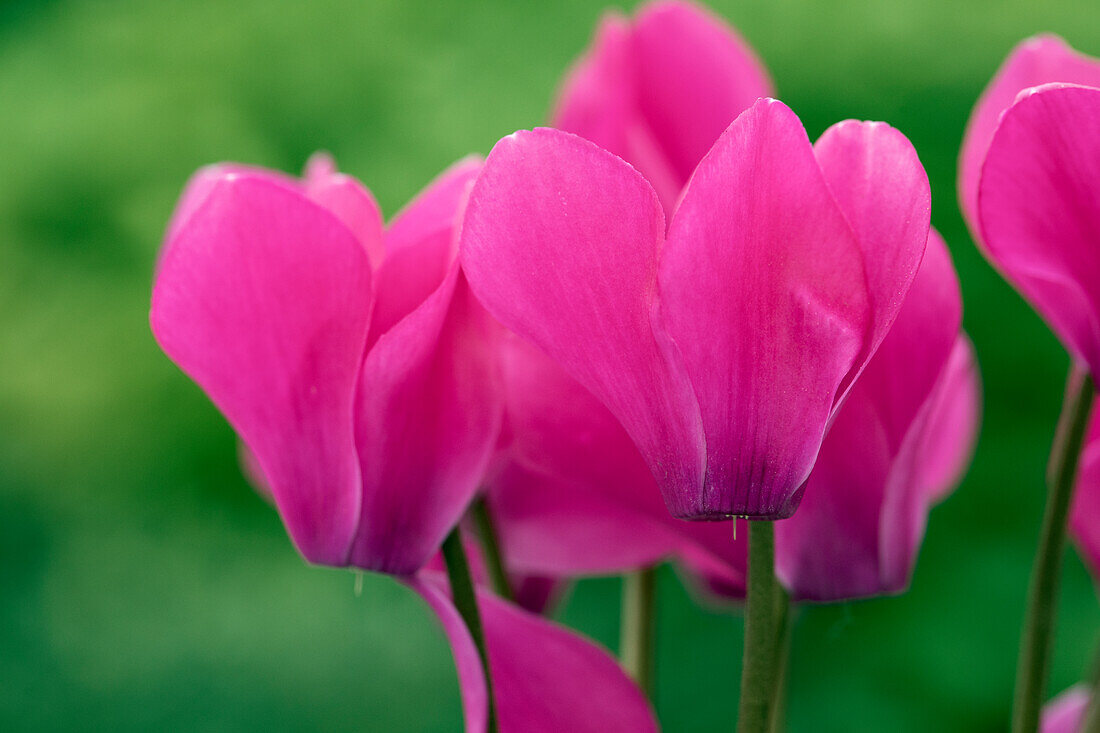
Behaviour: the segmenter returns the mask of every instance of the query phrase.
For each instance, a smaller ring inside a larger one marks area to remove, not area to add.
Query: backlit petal
[[[707,452],[706,483],[665,495],[674,516],[712,518],[742,515],[776,518],[789,516],[798,505],[798,491],[813,466],[840,384],[862,350],[871,315],[859,243],[828,188],[801,123],[790,109],[773,99],[758,102],[731,125],[696,170],[673,219],[660,266],[660,311],[673,339],[681,351],[702,412]]]
[[[353,401],[370,313],[371,290],[370,265],[365,250],[337,218],[290,188],[252,173],[228,172],[211,182],[199,205],[185,216],[166,246],[154,289],[150,320],[161,347],[217,404],[256,458],[290,534],[302,555],[314,563],[344,565],[359,509],[359,471],[353,436]]]
[[[1100,89],[1051,84],[1028,91],[1004,114],[988,151],[982,173],[978,206],[982,233],[988,256],[1049,324],[1073,357],[1087,364],[1094,375],[1100,374],[1100,251],[1095,244],[1100,240]]]

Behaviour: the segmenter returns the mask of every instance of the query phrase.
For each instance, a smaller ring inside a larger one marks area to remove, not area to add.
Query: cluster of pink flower
[[[980,390],[973,347],[960,329],[962,298],[948,249],[930,225],[930,188],[916,151],[901,132],[880,122],[840,121],[812,144],[796,114],[776,99],[761,62],[731,28],[698,7],[675,1],[649,4],[631,19],[610,13],[563,87],[551,127],[517,132],[499,141],[485,160],[469,157],[450,167],[386,225],[370,192],[322,155],[311,160],[302,179],[234,164],[203,169],[188,184],[170,225],[153,290],[151,324],[161,348],[210,396],[239,434],[249,475],[271,496],[299,552],[312,563],[390,573],[419,593],[438,616],[453,648],[469,731],[647,731],[658,727],[643,689],[601,648],[542,617],[562,583],[574,576],[639,572],[670,559],[709,597],[751,600],[749,533],[731,526],[746,519],[770,532],[757,546],[790,600],[824,602],[902,592],[908,585],[930,507],[954,488],[970,457],[979,422]],[[1040,37],[1017,48],[974,111],[961,159],[960,194],[964,212],[989,257],[1050,324],[1085,371],[1100,371],[1100,248],[1100,87],[1100,62],[1073,53],[1058,39]],[[1089,559],[1100,563],[1100,423],[1091,430],[1070,525]],[[1048,730],[1070,730],[1084,714],[1089,695],[1078,689],[1047,717]]]

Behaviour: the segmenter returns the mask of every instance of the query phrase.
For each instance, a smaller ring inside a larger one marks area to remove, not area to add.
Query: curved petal
[[[478,591],[478,601],[492,672],[492,681],[500,733],[558,733],[565,731],[600,733],[654,733],[659,729],[646,698],[606,651],[568,629],[524,611],[486,591]],[[470,726],[470,709],[479,710],[485,685],[469,684],[463,670],[477,660],[476,648],[466,642],[470,635],[448,632],[459,668],[469,732],[483,729]],[[426,599],[447,626],[454,621],[445,578],[433,573],[422,573],[409,584]]]
[[[1042,713],[1040,728],[1041,733],[1078,733],[1085,716],[1090,698],[1090,692],[1084,684],[1078,684],[1066,690],[1044,706]]]
[[[201,205],[218,183],[234,174],[267,181],[272,185],[282,187],[292,191],[298,191],[298,183],[292,178],[280,172],[236,163],[218,163],[200,168],[187,182],[174,210],[167,228],[163,247],[158,258],[158,268],[181,227]]]
[[[355,434],[362,474],[363,494],[361,514],[350,563],[366,569],[395,574],[410,574],[427,562],[462,515],[484,474],[499,430],[500,408],[491,348],[492,324],[472,297],[456,262],[439,288],[412,313],[378,339],[364,361],[358,393]]]
[[[387,257],[377,274],[375,307],[368,340],[368,350],[385,333],[422,303],[442,282],[455,258],[460,212],[467,193],[482,165],[481,158],[471,156],[453,164],[398,214],[385,233]]]
[[[758,98],[772,93],[772,86],[762,65],[742,38],[722,20],[692,3],[666,0],[647,4],[633,22],[613,11],[603,16],[590,50],[574,66],[563,85],[553,117],[553,126],[582,136],[634,165],[653,186],[666,210],[670,213],[693,169],[727,125]]]
[[[198,207],[187,215],[167,243],[153,293],[150,320],[154,334],[164,351],[207,392],[254,454],[272,490],[278,509],[299,551],[311,562],[343,566],[358,514],[360,481],[352,429],[353,400],[370,314],[371,290],[370,265],[364,250],[341,222],[300,194],[263,176],[230,171],[211,183]]]
[[[941,500],[958,484],[972,458],[980,427],[982,407],[982,391],[981,378],[973,345],[965,333],[960,333],[934,393],[934,403],[930,410],[924,443],[921,448],[922,461],[918,467],[921,473],[920,485],[933,502]]]
[[[416,247],[443,233],[450,242],[456,215],[465,199],[470,187],[484,164],[480,156],[470,155],[454,163],[425,187],[423,191],[396,215],[387,227],[385,235],[385,247],[387,255],[409,246]]]
[[[686,522],[672,518],[661,499],[659,489],[633,442],[607,409],[544,354],[525,341],[512,335],[501,341],[506,420],[512,437],[502,457],[504,468],[489,480],[488,497],[509,565],[527,573],[566,577],[578,575],[627,572],[675,556],[708,584],[732,594],[743,594],[745,540],[733,538],[729,524]]]
[[[370,191],[354,178],[336,171],[335,164],[331,157],[323,153],[316,153],[307,164],[303,185],[307,196],[336,215],[360,241],[368,253],[372,265],[376,270],[381,263],[385,253],[382,234],[382,217],[378,205]]]
[[[658,727],[652,711],[642,692],[627,676],[608,652],[568,629],[524,611],[482,590],[478,595],[490,658],[501,733],[558,733],[565,731],[600,733],[656,733]]]
[[[463,619],[451,601],[445,580],[432,573],[422,573],[422,577],[413,577],[403,580],[407,585],[421,595],[438,618],[451,646],[457,672],[464,713],[465,733],[485,733],[488,721],[488,695],[483,668],[475,643]]]
[[[640,123],[636,102],[636,81],[634,73],[630,21],[616,11],[608,11],[601,18],[590,49],[578,60],[566,75],[551,117],[553,127],[576,134],[638,166],[631,158],[630,129]]]
[[[706,484],[665,495],[673,515],[688,518],[724,518],[735,514],[774,519],[789,516],[798,505],[797,493],[813,466],[839,386],[862,350],[871,319],[860,246],[827,186],[800,121],[789,108],[773,99],[757,103],[730,126],[695,171],[671,224],[659,274],[661,316],[685,361],[702,413],[707,452]]]
[[[1069,528],[1076,546],[1092,572],[1094,579],[1100,580],[1100,411],[1094,411],[1089,426],[1085,447],[1080,460],[1080,466],[1069,521]]]
[[[492,315],[507,328],[531,340],[611,410],[637,444],[667,498],[700,485],[705,450],[697,410],[689,382],[671,358],[672,347],[652,321],[656,291],[657,258],[664,229],[663,213],[652,189],[628,164],[579,137],[555,130],[520,131],[497,142],[471,193],[462,232],[461,258],[472,288]]]
[[[512,439],[506,453],[506,466],[489,481],[488,496],[509,564],[524,572],[562,576],[623,572],[667,558],[686,541],[673,526],[656,483],[633,442],[610,412],[548,357],[527,342],[510,335],[502,340],[502,380],[504,387],[506,417]]]
[[[1100,89],[1051,84],[1031,90],[1006,111],[990,145],[981,176],[978,206],[982,234],[989,257],[1048,323],[1074,358],[1086,363],[1094,375],[1100,374],[1100,324],[1097,313],[1100,296],[1100,250],[1096,246],[1100,232],[1100,125]]]
[[[640,109],[637,47],[630,21],[612,10],[602,18],[590,51],[578,61],[566,78],[552,120],[553,127],[579,135],[627,161],[641,173],[655,190],[666,212],[672,211],[689,173],[678,171],[667,158],[664,140],[657,139]]]
[[[922,260],[929,234],[930,214],[930,190],[927,175],[912,145],[902,133],[884,123],[848,120],[830,126],[814,145],[814,153],[832,193],[856,235],[862,250],[872,314],[872,329],[862,353],[840,394],[854,381],[885,337],[900,310]]]
[[[1026,39],[1015,47],[981,95],[968,122],[959,158],[959,196],[961,208],[976,238],[980,229],[978,222],[978,190],[982,165],[1002,113],[1014,102],[1018,94],[1026,88],[1054,82],[1072,83],[1100,87],[1100,60],[1076,52],[1058,36],[1047,34]]]
[[[648,126],[682,185],[732,121],[760,98],[773,95],[773,85],[759,59],[737,32],[721,19],[699,6],[677,0],[666,0],[647,4],[638,14],[633,35],[638,83],[638,103]]]
[[[780,578],[796,600],[828,601],[899,592],[907,586],[931,498],[921,482],[926,429],[937,386],[954,348],[961,318],[961,298],[955,273],[943,240],[933,232],[927,253],[895,323],[846,400],[823,444],[797,513],[776,527],[776,567]]]

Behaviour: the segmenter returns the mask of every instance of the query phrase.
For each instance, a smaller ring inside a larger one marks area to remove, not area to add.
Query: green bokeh
[[[388,578],[367,577],[357,598],[350,573],[306,567],[291,548],[274,513],[241,480],[231,432],[203,395],[160,354],[149,335],[146,318],[151,272],[160,236],[182,183],[200,165],[229,158],[295,172],[315,149],[324,148],[369,185],[390,214],[447,164],[515,129],[542,123],[561,71],[586,44],[602,5],[587,2],[394,3],[177,0],[0,2],[0,629],[0,729],[455,731],[461,711],[448,648],[430,613],[415,596]],[[1014,42],[1037,31],[1056,31],[1082,50],[1100,51],[1100,23],[1094,0],[982,0],[742,0],[715,4],[760,51],[786,100],[814,135],[844,117],[888,120],[912,138],[932,178],[935,223],[950,244],[963,282],[967,325],[980,355],[987,393],[984,431],[973,468],[961,489],[933,513],[912,591],[899,598],[803,610],[796,623],[789,718],[791,730],[994,731],[1005,729],[1025,586],[1043,501],[1042,477],[1066,365],[1064,353],[1039,320],[979,257],[955,204],[955,159],[966,117],[979,91]],[[695,606],[671,571],[661,576],[658,708],[667,731],[732,730],[735,715],[741,620]],[[1081,562],[1071,555],[1066,569],[1051,690],[1061,690],[1084,675],[1100,626],[1096,595]],[[614,647],[618,583],[607,579],[580,583],[561,617]]]

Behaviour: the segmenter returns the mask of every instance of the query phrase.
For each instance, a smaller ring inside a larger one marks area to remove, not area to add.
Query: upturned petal
[[[664,230],[664,217],[653,190],[628,164],[581,138],[555,130],[520,131],[497,142],[471,193],[462,232],[461,259],[473,290],[492,315],[507,328],[530,339],[610,409],[632,437],[663,487],[700,486],[706,454],[698,407],[682,368],[668,354],[674,349],[661,328],[654,329],[657,261]]]
[[[226,172],[204,181],[201,201],[191,210],[179,215],[163,253],[153,294],[150,321],[159,345],[215,402],[256,457],[294,543],[310,562],[345,565],[359,509],[359,470],[353,434],[354,395],[370,316],[371,288],[370,262],[363,247],[336,217],[291,188],[248,172]]]
[[[930,190],[927,175],[911,143],[901,132],[884,123],[847,120],[829,127],[814,145],[814,153],[832,193],[856,235],[862,252],[872,314],[871,331],[841,393],[853,382],[888,332],[902,306],[924,255],[930,224]]]
[[[634,38],[639,88],[639,106],[674,171],[686,182],[698,163],[733,120],[760,98],[773,95],[773,85],[763,66],[750,47],[727,23],[703,8],[691,3],[674,0],[649,3],[640,12],[635,22]]]
[[[961,313],[961,300],[956,276],[943,241],[933,233],[924,261],[895,323],[843,405],[822,447],[797,514],[776,525],[776,572],[795,600],[829,601],[901,592],[908,584],[932,497],[923,474],[930,431],[947,429],[967,447],[973,437],[931,419],[942,417],[941,392],[945,385],[954,386],[955,374],[948,370],[957,339]]]
[[[1064,691],[1044,706],[1042,713],[1040,728],[1041,733],[1078,733],[1085,716],[1091,696],[1087,687],[1083,684],[1078,684]]]
[[[918,468],[921,474],[920,483],[932,501],[939,501],[956,486],[970,463],[978,436],[982,412],[982,390],[981,377],[973,344],[965,333],[960,333],[933,396],[924,443],[920,449],[922,460]]]
[[[1057,82],[1069,83],[1100,87],[1100,60],[1077,52],[1056,35],[1047,34],[1026,39],[1015,47],[981,95],[969,119],[959,158],[959,196],[961,207],[973,233],[978,236],[980,229],[978,222],[978,190],[983,162],[1002,114],[1015,101],[1018,94],[1026,88]]]
[[[449,530],[458,522],[477,489],[495,445],[501,414],[491,344],[493,324],[471,295],[456,261],[442,284],[420,306],[377,340],[367,355],[360,377],[354,429],[364,489],[360,520],[351,556],[352,564],[367,569],[396,574],[409,574],[423,565],[439,547]]]
[[[484,591],[478,591],[478,601],[488,649],[500,733],[558,733],[565,731],[601,733],[655,733],[659,728],[644,695],[607,652],[572,631],[527,612]],[[408,583],[425,598],[443,622],[458,666],[469,733],[484,731],[485,681],[471,679],[474,663],[480,671],[477,651],[451,605],[444,578],[425,572]]]
[[[988,151],[982,171],[978,204],[980,224],[987,254],[1005,276],[1040,313],[1074,358],[1086,364],[1094,376],[1100,374],[1100,250],[1097,245],[1100,229],[1100,89],[1063,85],[1048,85],[1028,90],[1004,113]]]
[[[360,241],[368,253],[373,267],[377,269],[383,260],[385,252],[383,244],[383,225],[381,211],[371,192],[353,177],[336,171],[334,160],[324,152],[313,155],[307,164],[303,184],[307,196],[336,215]]]
[[[554,126],[580,135],[632,163],[649,181],[670,213],[696,164],[730,122],[758,98],[772,94],[772,84],[756,55],[732,28],[705,9],[690,3],[665,1],[647,4],[632,21],[612,11],[603,17],[591,47],[570,72],[559,96],[553,120]]]
[[[683,356],[700,408],[706,437],[707,463],[705,484],[666,489],[665,499],[675,517],[718,518],[741,514],[771,519],[789,516],[798,505],[798,491],[811,470],[841,385],[863,350],[872,315],[860,245],[828,187],[799,119],[782,103],[768,99],[755,104],[731,125],[696,169],[671,224],[660,266],[660,312],[671,336]]]
[[[392,220],[384,235],[386,258],[375,279],[376,298],[368,343],[368,349],[385,333],[427,299],[432,292],[439,288],[456,256],[457,230],[460,212],[466,196],[482,164],[481,158],[471,156],[455,163],[432,182]]]

